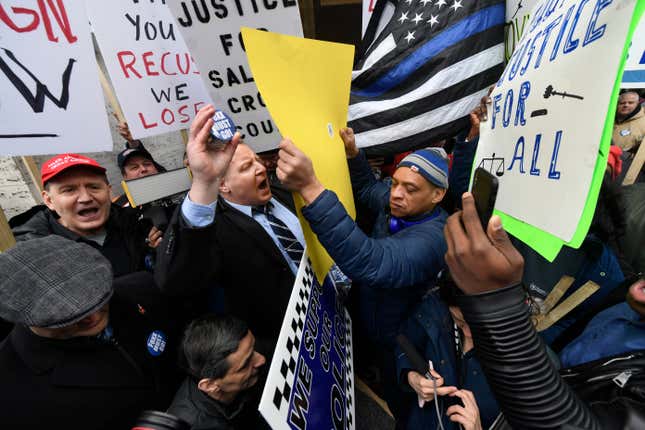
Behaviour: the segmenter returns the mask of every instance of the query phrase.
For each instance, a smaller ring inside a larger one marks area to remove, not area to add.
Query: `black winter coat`
[[[118,289],[110,302],[110,325],[113,330],[113,341],[101,341],[93,337],[74,338],[69,340],[48,339],[36,335],[27,327],[18,324],[0,346],[0,379],[2,386],[0,397],[0,427],[8,429],[34,429],[53,428],[70,430],[87,428],[111,430],[130,429],[141,412],[146,409],[166,410],[182,376],[175,365],[177,337],[173,329],[163,325],[169,322],[163,306],[153,306],[152,292],[142,300],[132,301],[135,291],[141,293],[146,285],[154,289],[151,274],[141,271],[136,278],[137,287],[126,288],[129,298],[123,298]],[[151,353],[148,344],[153,331],[160,331],[165,337],[165,348],[157,357]]]

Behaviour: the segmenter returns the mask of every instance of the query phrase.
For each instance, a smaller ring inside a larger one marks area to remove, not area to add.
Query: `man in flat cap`
[[[397,420],[401,419],[401,409],[397,406],[403,397],[397,390],[394,362],[395,338],[400,325],[407,319],[426,291],[432,286],[444,264],[444,255],[447,249],[443,229],[448,215],[439,205],[448,189],[448,160],[442,148],[429,148],[418,150],[406,156],[398,165],[393,175],[391,186],[376,180],[371,171],[364,152],[357,149],[352,129],[346,128],[339,133],[344,142],[355,198],[377,216],[371,238],[367,236],[350,217],[334,192],[325,189],[315,176],[311,160],[288,139],[281,141],[277,172],[278,178],[289,188],[300,194],[305,202],[302,213],[321,243],[338,266],[354,283],[358,291],[359,322],[357,329],[363,329],[375,346],[376,354],[382,354],[380,366],[383,374],[386,399]]]
[[[0,345],[0,379],[3,393],[0,410],[0,427],[8,429],[25,429],[58,428],[69,430],[90,428],[110,430],[130,428],[143,409],[166,409],[181,378],[173,366],[175,355],[171,349],[175,342],[173,333],[154,320],[165,318],[160,308],[153,306],[156,289],[150,273],[140,272],[119,278],[114,284],[110,263],[97,250],[86,244],[75,242],[56,235],[18,243],[15,247],[0,255],[0,317],[15,324],[11,333]]]

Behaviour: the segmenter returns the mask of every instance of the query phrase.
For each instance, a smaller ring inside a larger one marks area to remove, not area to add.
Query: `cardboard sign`
[[[184,0],[167,3],[199,68],[203,80],[209,91],[216,108],[222,110],[232,118],[243,138],[257,153],[276,148],[281,138],[276,126],[265,106],[265,103],[256,86],[248,64],[240,31],[243,26],[294,35],[302,36],[302,29],[298,7],[296,0],[269,0],[261,2],[241,2],[236,0],[208,1],[190,1]],[[281,52],[273,52],[272,55],[281,56]]]
[[[199,109],[211,101],[200,77],[199,72],[167,7],[161,2],[134,2],[130,0],[86,0],[92,26],[118,99],[134,138],[142,138],[187,128]]]
[[[641,18],[640,23],[634,33],[628,57],[626,61],[625,70],[623,75],[621,87],[633,89],[638,88],[645,88],[645,19]]]
[[[618,47],[625,46],[636,0],[591,3],[584,0],[544,0],[535,6],[526,31],[491,96],[493,100],[488,121],[482,123],[480,142],[473,167],[484,167],[499,177],[500,183],[496,209],[567,242],[572,241],[591,197],[593,205],[598,194],[590,193],[592,181],[596,176],[599,151],[604,151],[606,163],[606,148],[609,144],[605,121],[609,110],[616,108],[611,102],[615,81],[621,66],[622,54]]]
[[[313,40],[244,28],[243,35],[252,69],[272,116],[283,135],[292,139],[295,145],[311,158],[317,176],[323,185],[336,193],[351,217],[355,217],[353,195],[343,143],[338,131],[346,125],[353,54],[353,46]],[[294,194],[294,198],[305,237],[318,279],[321,283],[333,262],[299,211],[305,203],[299,195]],[[272,52],[281,52],[285,55],[275,56]]]
[[[259,407],[260,412],[274,430],[290,429],[295,430],[316,429],[350,430],[355,429],[354,394],[354,384],[351,319],[342,302],[338,299],[331,275],[326,277],[322,286],[316,279],[309,259],[305,253],[298,271]]]
[[[110,151],[113,146],[97,72],[97,65],[92,45],[84,3],[67,0],[48,1],[40,0],[11,0],[0,3],[0,115],[2,119],[0,127],[0,155],[48,154],[70,152]]]

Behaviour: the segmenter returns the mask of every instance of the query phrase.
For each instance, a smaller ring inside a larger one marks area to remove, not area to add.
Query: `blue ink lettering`
[[[525,110],[525,100],[527,99],[530,92],[530,88],[531,86],[529,81],[524,81],[521,86],[518,95],[518,106],[516,112],[514,124],[516,127],[518,124],[525,125],[526,121],[524,116]]]
[[[551,62],[556,58],[559,52],[559,48],[565,32],[569,21],[576,5],[572,5],[568,10],[566,14],[560,30],[557,37],[551,54],[549,60]]]
[[[509,89],[506,95],[505,100],[503,114],[503,127],[506,128],[509,124],[512,116],[513,100],[513,90]]]
[[[528,68],[531,62],[535,48],[535,45],[540,36],[542,32],[541,31],[537,33],[537,34],[532,40],[530,44],[530,49],[529,47],[527,59],[524,66],[521,68],[520,72],[520,76],[523,76]]]
[[[549,24],[544,30],[544,39],[538,54],[536,60],[534,68],[536,69],[540,66],[541,60],[547,45],[551,32],[560,22],[562,18],[562,14],[560,16]]]
[[[509,168],[507,169],[508,171],[512,170],[515,160],[519,160],[519,172],[521,173],[525,173],[524,166],[523,168],[524,152],[524,137],[522,136],[521,135],[516,144],[516,145],[513,158],[511,161]],[[520,143],[521,145],[521,154],[518,155],[518,149],[520,149]]]
[[[589,23],[583,44],[583,47],[602,37],[605,31],[606,25],[603,25],[596,29],[595,27],[597,22],[598,16],[603,9],[613,2],[611,0],[597,0],[596,4],[591,17]]]
[[[531,165],[530,171],[530,175],[537,176],[541,175],[540,174],[540,170],[537,166],[538,159],[541,139],[541,134],[537,134],[535,138],[535,140]]]
[[[493,98],[493,111],[491,129],[495,129],[496,123],[496,117],[497,115],[500,111],[500,107],[499,103],[501,99],[501,94],[496,94]]]
[[[579,5],[575,16],[572,22],[567,41],[564,47],[563,52],[564,54],[568,54],[577,48],[578,44],[578,39],[573,40],[573,35],[577,26],[578,21],[581,14],[582,10],[588,1],[589,0],[582,0]]]
[[[556,170],[557,159],[561,141],[562,134],[562,130],[556,131],[555,142],[551,160],[548,178],[553,179],[560,180],[561,172]]]

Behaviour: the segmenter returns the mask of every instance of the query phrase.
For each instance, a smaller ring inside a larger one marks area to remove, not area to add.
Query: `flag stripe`
[[[350,94],[350,104],[355,104],[367,101],[389,100],[400,96],[422,84],[430,78],[440,72],[444,67],[448,67],[452,64],[463,60],[482,51],[504,42],[503,37],[503,25],[496,26],[478,34],[462,40],[458,43],[453,45],[438,56],[429,61],[408,77],[406,81],[400,83],[389,91],[376,97],[362,97],[355,94]],[[353,88],[360,88],[369,85],[370,80],[364,80],[369,76],[369,71],[352,83]],[[498,59],[499,64],[503,62],[503,54]],[[374,72],[373,75],[370,79],[374,79]]]
[[[397,108],[379,112],[348,123],[348,126],[353,128],[355,133],[361,133],[370,129],[389,127],[410,119],[422,112],[434,111],[444,105],[453,101],[458,97],[462,98],[487,88],[496,82],[503,69],[504,65],[500,64],[479,73],[468,79],[446,88],[436,93],[403,105]],[[425,122],[425,128],[435,127],[458,118],[452,115],[445,118],[441,118],[441,122]],[[476,106],[475,103],[466,113]],[[399,138],[395,134],[391,138]]]
[[[406,104],[434,94],[446,88],[472,77],[477,74],[499,64],[503,54],[504,44],[498,44],[439,71],[438,73],[421,85],[410,91],[409,91],[398,97],[387,100],[375,101],[367,101],[350,105],[349,110],[349,120],[352,121],[383,111],[394,109]]]
[[[431,127],[437,127],[459,118],[466,116],[479,102],[481,98],[487,94],[488,88],[484,89],[430,111],[414,110],[417,112],[421,111],[424,113],[397,123],[373,129],[356,134],[356,143],[359,148],[392,142],[403,137],[415,135],[424,131]]]
[[[352,80],[356,78],[362,74],[389,53],[396,48],[396,43],[392,34],[390,33],[383,42],[378,45],[375,50],[372,51],[365,61],[362,69],[358,70],[352,72]]]
[[[478,11],[454,24],[423,44],[406,58],[390,69],[379,79],[368,87],[359,91],[354,91],[357,95],[366,96],[374,96],[384,93],[408,77],[429,60],[460,40],[478,33],[486,29],[504,23],[505,6],[500,3]]]
[[[427,147],[443,139],[451,138],[467,129],[469,122],[468,117],[462,117],[458,119],[447,123],[435,128],[426,128],[426,130],[411,136],[404,136],[392,139],[386,143],[362,148],[369,157],[374,157],[385,156]]]

